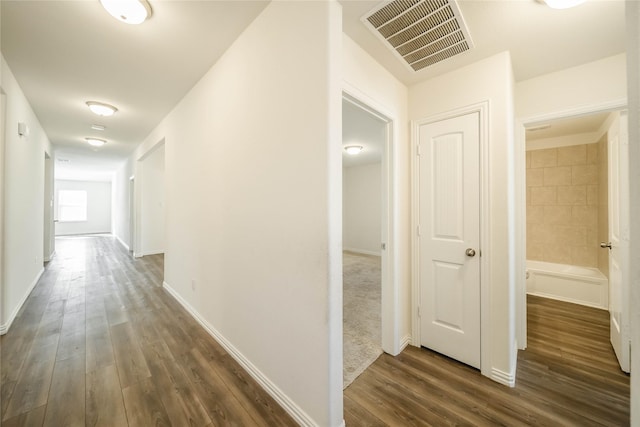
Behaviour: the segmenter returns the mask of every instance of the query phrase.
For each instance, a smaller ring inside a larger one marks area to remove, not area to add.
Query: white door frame
[[[53,204],[54,196],[54,161],[52,156],[46,151],[44,153],[45,158],[44,163],[44,173],[45,177],[44,182],[44,229],[43,244],[44,248],[43,255],[43,262],[49,262],[52,258],[55,251],[55,237]]]
[[[381,249],[381,340],[381,345],[384,352],[393,355],[398,355],[407,344],[400,336],[400,308],[397,273],[397,227],[394,207],[396,206],[396,179],[394,163],[396,146],[394,136],[395,128],[394,124],[398,122],[397,117],[385,107],[376,102],[354,87],[343,81],[343,100],[373,115],[386,123],[386,137],[381,172],[382,183],[381,242],[385,245],[385,249]]]
[[[129,179],[128,190],[128,199],[129,207],[128,205],[129,221],[129,250],[132,254],[136,253],[135,247],[136,233],[136,225],[135,202],[135,175],[131,175]]]
[[[411,184],[412,190],[411,213],[412,281],[411,315],[412,333],[412,345],[420,347],[420,319],[419,314],[420,292],[420,252],[417,232],[419,217],[419,179],[418,158],[419,128],[423,125],[445,120],[477,112],[479,116],[480,172],[480,243],[478,252],[480,256],[480,311],[481,315],[480,336],[480,368],[482,375],[493,378],[497,381],[504,383],[503,379],[495,377],[492,371],[491,354],[492,347],[490,329],[490,264],[491,250],[489,246],[490,214],[489,191],[490,187],[489,176],[489,101],[480,102],[411,122]]]
[[[525,164],[526,142],[524,128],[542,124],[548,121],[577,117],[592,114],[610,112],[627,108],[627,98],[586,105],[580,107],[545,113],[517,119],[515,145],[516,157],[521,164],[516,165],[515,174],[516,184],[515,182],[516,212],[515,226],[516,240],[515,244],[516,252],[516,311],[517,329],[516,333],[518,349],[522,350],[527,347],[527,326],[526,253],[526,175]]]

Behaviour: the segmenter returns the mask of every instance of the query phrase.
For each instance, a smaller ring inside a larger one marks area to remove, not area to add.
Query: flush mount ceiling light
[[[99,147],[103,146],[106,142],[105,140],[94,138],[85,138],[86,142],[91,145],[95,147]]]
[[[91,129],[100,131],[104,131],[106,126],[97,124],[92,124],[91,127]]]
[[[362,146],[350,145],[352,146],[348,146],[344,147],[345,151],[349,154],[351,155],[355,155],[361,152],[363,148]]]
[[[150,17],[152,12],[149,3],[145,0],[100,0],[100,2],[106,11],[115,18],[122,22],[129,24],[141,24]]]
[[[117,112],[117,108],[111,105],[103,103],[92,101],[85,102],[90,110],[94,113],[100,116],[110,116]]]
[[[579,5],[585,2],[587,0],[543,0],[541,1],[551,8],[556,9],[566,9],[574,7]]]

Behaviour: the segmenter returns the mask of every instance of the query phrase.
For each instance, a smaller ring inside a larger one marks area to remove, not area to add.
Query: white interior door
[[[479,221],[480,196],[479,155],[479,112],[420,126],[418,135],[419,169],[419,217],[420,334],[421,345],[480,369],[480,244]]]
[[[629,263],[629,230],[628,145],[627,115],[624,111],[615,120],[609,129],[608,136],[609,222],[609,283],[610,339],[621,368],[625,372],[630,372],[629,300],[630,294],[628,269]]]

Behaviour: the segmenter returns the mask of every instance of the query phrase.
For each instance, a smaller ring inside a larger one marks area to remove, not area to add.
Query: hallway
[[[2,337],[1,382],[2,426],[68,426],[229,425],[296,425],[288,415],[191,317],[162,287],[163,255],[133,259],[112,236],[83,236],[56,239],[56,254],[20,312],[8,334]]]

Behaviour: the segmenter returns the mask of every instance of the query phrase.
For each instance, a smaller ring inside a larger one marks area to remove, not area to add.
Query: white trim
[[[377,256],[381,257],[381,252],[377,252],[360,249],[355,248],[343,247],[343,251],[351,252],[353,253],[367,255],[373,256]]]
[[[397,157],[397,151],[400,144],[399,127],[399,116],[394,110],[377,101],[355,86],[343,80],[342,85],[342,99],[372,114],[387,123],[387,135],[384,156],[382,164],[382,174],[383,202],[386,206],[386,210],[382,216],[382,228],[381,239],[386,245],[386,249],[380,252],[382,273],[381,282],[382,291],[381,296],[382,350],[389,354],[399,354],[401,350],[400,337],[401,314],[399,290],[400,284],[398,259],[397,254],[399,231],[398,216],[396,212],[397,206],[397,170],[395,164]]]
[[[494,381],[509,387],[515,387],[515,375],[507,373],[495,368],[491,368],[491,374],[489,377]]]
[[[56,253],[56,252],[54,249],[48,256],[44,257],[44,262],[50,262],[54,257]]]
[[[430,116],[424,119],[411,121],[411,187],[412,191],[411,210],[412,283],[411,308],[411,344],[420,347],[420,319],[418,315],[420,296],[420,256],[417,235],[419,212],[419,182],[417,156],[420,126],[477,112],[479,116],[480,172],[480,249],[481,254],[480,263],[480,300],[481,323],[480,366],[482,375],[493,378],[492,358],[491,325],[490,285],[491,281],[490,270],[492,251],[490,245],[490,180],[489,147],[490,143],[489,128],[490,100],[478,103]]]
[[[289,397],[281,390],[247,358],[237,349],[219,332],[193,307],[175,290],[164,280],[163,287],[172,297],[181,304],[184,309],[231,355],[249,374],[252,378],[258,382],[267,393],[271,396],[302,426],[315,426],[316,424],[312,418]]]
[[[583,116],[595,113],[611,112],[628,108],[627,107],[627,100],[626,97],[610,101],[606,101],[596,104],[584,105],[572,108],[534,115],[532,116],[522,118],[518,118],[525,127],[532,127],[549,121],[567,118],[571,118]]]
[[[5,335],[9,330],[18,313],[24,304],[45,271],[43,266],[39,272],[27,290],[27,291],[23,297],[20,302],[9,317],[6,323],[0,325],[0,335]]]
[[[164,250],[160,249],[156,250],[145,251],[138,254],[137,257],[141,257],[151,255],[164,254]]]
[[[128,251],[130,251],[130,249],[128,245],[117,235],[115,235],[117,241]]]
[[[393,356],[396,356],[402,352],[407,346],[411,344],[412,340],[411,339],[411,334],[407,334],[401,339],[399,352],[397,354],[393,354]]]

